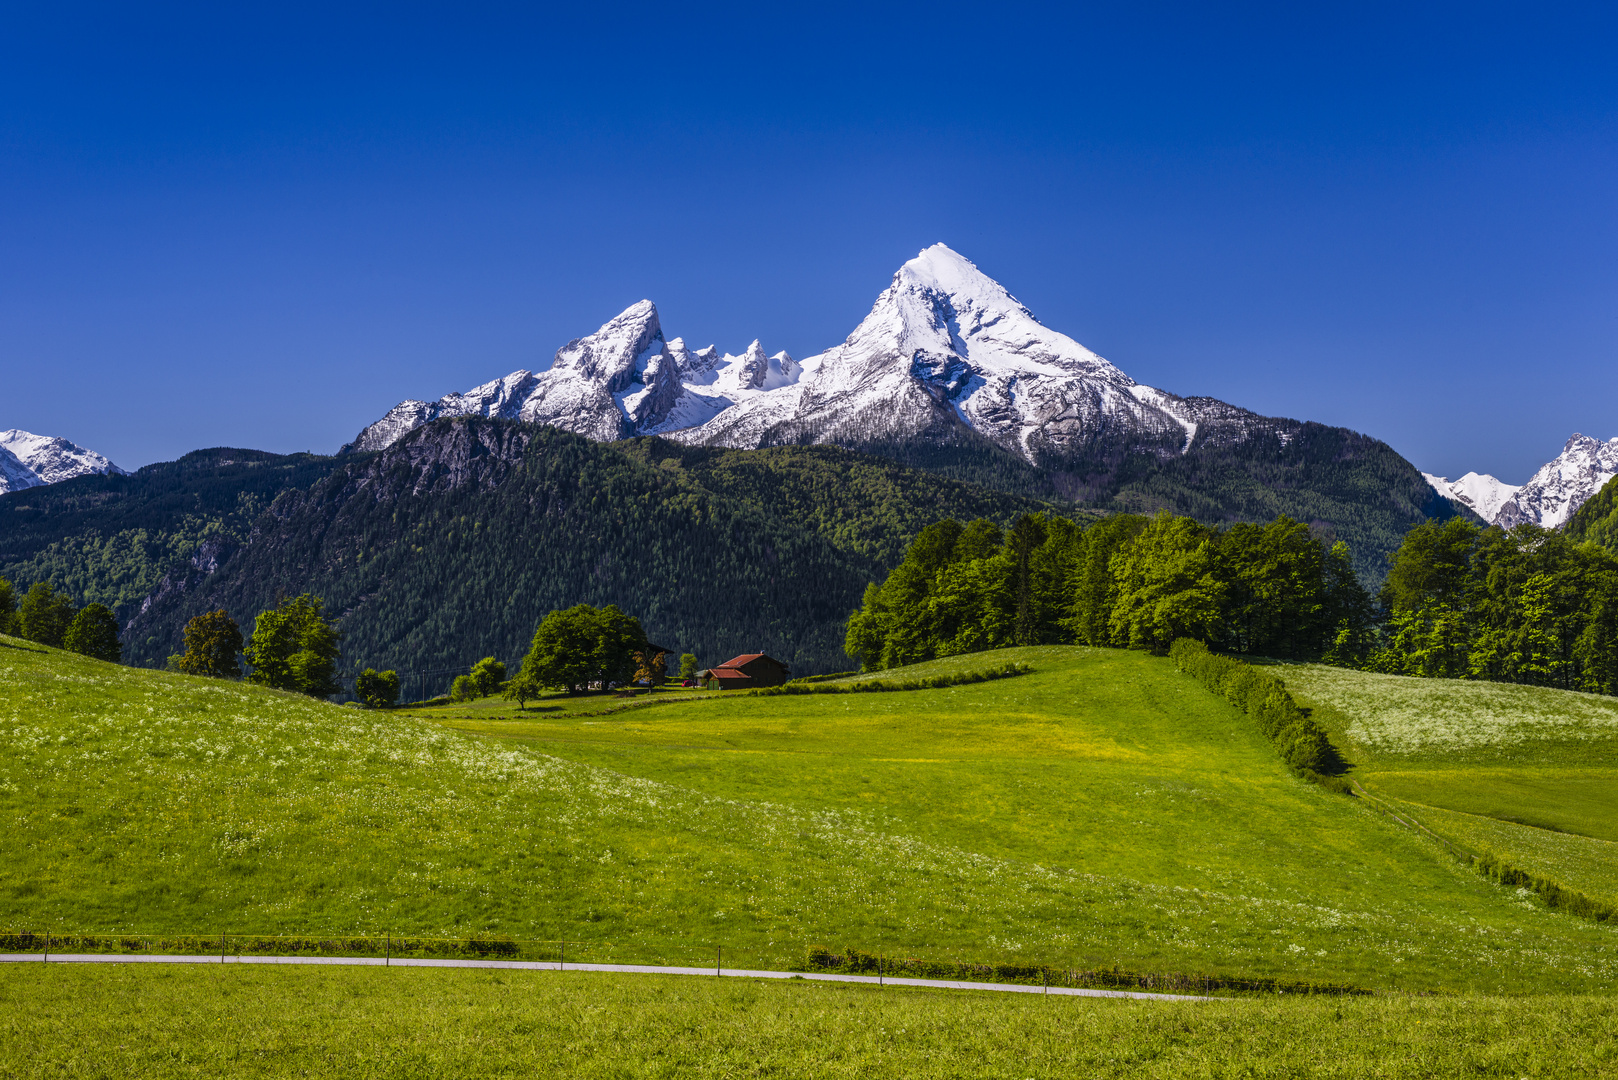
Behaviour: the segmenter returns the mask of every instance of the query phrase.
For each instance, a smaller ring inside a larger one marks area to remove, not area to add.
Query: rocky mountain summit
[[[1618,437],[1604,442],[1575,432],[1557,457],[1543,466],[1501,508],[1493,523],[1508,528],[1523,522],[1533,522],[1549,528],[1562,526],[1582,504],[1593,496],[1618,473]]]
[[[90,474],[128,475],[104,456],[81,447],[63,438],[37,435],[17,428],[0,432],[0,493],[22,490]]]
[[[643,299],[589,335],[559,348],[549,369],[539,373],[521,370],[463,393],[452,393],[434,402],[406,400],[364,430],[341,453],[384,449],[413,428],[440,418],[471,415],[544,424],[604,442],[701,425],[740,400],[792,382],[799,368],[785,352],[766,358],[757,340],[742,356],[720,355],[713,346],[691,351],[680,337],[666,341],[654,303]]]
[[[1421,475],[1442,495],[1468,506],[1487,522],[1507,528],[1527,522],[1553,529],[1564,525],[1576,511],[1618,473],[1618,437],[1605,442],[1575,432],[1556,458],[1542,466],[1525,485],[1509,485],[1490,475],[1470,472],[1454,482],[1425,472]]]
[[[1283,445],[1300,425],[1268,419],[1210,398],[1185,398],[1141,384],[1078,342],[1044,326],[1004,288],[952,249],[938,243],[903,265],[866,317],[842,344],[798,362],[782,351],[768,356],[757,340],[741,356],[689,349],[681,338],[665,339],[654,304],[643,299],[592,333],[561,348],[546,372],[522,371],[435,402],[405,401],[362,431],[344,451],[380,450],[414,427],[444,416],[477,415],[543,423],[605,441],[653,433],[691,444],[742,448],[822,442],[863,449],[901,442],[946,443],[971,434],[1041,469],[1141,452],[1166,457],[1184,454],[1199,441],[1238,441],[1257,427],[1276,428]]]

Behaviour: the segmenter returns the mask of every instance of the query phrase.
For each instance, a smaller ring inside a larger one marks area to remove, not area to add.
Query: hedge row
[[[823,947],[810,947],[803,970],[943,980],[1186,993],[1229,991],[1287,994],[1363,995],[1373,991],[1346,985],[1260,978],[1242,978],[1209,974],[1141,973],[1110,969],[1086,970],[1022,964],[975,964],[890,958],[849,949],[837,954]]]
[[[784,685],[749,691],[756,696],[764,696],[802,694],[840,694],[869,692],[908,691],[950,687],[1030,674],[1035,670],[1029,665],[1012,662],[996,668],[973,672],[898,680],[871,680],[855,683],[814,683],[807,680],[795,680]]]
[[[1252,717],[1294,774],[1344,794],[1352,794],[1350,783],[1342,775],[1345,764],[1324,730],[1287,692],[1284,682],[1272,672],[1231,657],[1212,653],[1203,643],[1182,637],[1171,644],[1170,655],[1180,669]]]
[[[1533,875],[1509,865],[1490,852],[1472,858],[1472,865],[1485,877],[1508,887],[1527,888],[1539,895],[1549,908],[1598,922],[1606,922],[1618,916],[1618,908],[1566,887],[1552,879]]]

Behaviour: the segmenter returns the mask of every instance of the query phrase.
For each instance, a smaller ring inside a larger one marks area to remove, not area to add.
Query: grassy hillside
[[[1340,733],[1357,780],[1371,793],[1398,800],[1428,827],[1469,849],[1495,852],[1511,864],[1612,902],[1618,902],[1618,701],[1610,697],[1520,685],[1370,674],[1316,665],[1288,665],[1285,676],[1290,690]]]
[[[569,938],[589,957],[693,962],[721,943],[736,966],[792,963],[815,943],[924,958],[1276,976],[1386,988],[1605,991],[1618,979],[1618,932],[1543,909],[1437,855],[1434,847],[1351,800],[1293,780],[1248,721],[1160,659],[1113,650],[1013,649],[983,659],[1032,662],[1035,675],[942,690],[805,697],[719,697],[598,717],[546,711],[520,719],[505,702],[444,720],[342,708],[242,685],[118,667],[6,640],[0,650],[0,831],[9,843],[0,870],[0,925],[56,930],[501,932],[524,938]]]
[[[545,972],[281,968],[52,968],[14,968],[0,984],[0,1076],[24,1078],[72,1076],[395,1077],[451,1076],[690,1077],[826,1077],[1025,1078],[1034,1076],[1318,1078],[1557,1077],[1611,1075],[1618,1052],[1618,1006],[1608,997],[1460,998],[1285,998],[1180,1004],[962,993],[841,985]]]

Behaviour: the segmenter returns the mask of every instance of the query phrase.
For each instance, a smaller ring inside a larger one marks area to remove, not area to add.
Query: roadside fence
[[[1141,972],[1107,968],[928,960],[848,949],[838,952],[817,945],[793,959],[780,952],[692,943],[659,944],[563,939],[519,939],[502,935],[443,937],[384,933],[371,935],[211,934],[79,933],[52,931],[0,931],[0,954],[66,954],[218,956],[222,962],[229,957],[266,956],[395,959],[448,959],[522,961],[568,967],[576,964],[649,965],[715,970],[766,970],[902,978],[1076,989],[1130,990],[1186,994],[1369,994],[1367,989],[1323,982],[1247,977],[1216,973]]]

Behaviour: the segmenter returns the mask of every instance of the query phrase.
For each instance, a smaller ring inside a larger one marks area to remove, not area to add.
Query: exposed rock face
[[[0,432],[0,493],[60,482],[81,475],[106,473],[125,475],[125,471],[100,454],[81,447],[63,438],[37,435],[17,428]]]
[[[1562,526],[1581,505],[1600,490],[1618,471],[1618,437],[1604,442],[1575,432],[1558,456],[1540,468],[1528,482],[1502,505],[1493,523],[1506,528],[1525,522],[1531,522],[1550,528]]]

